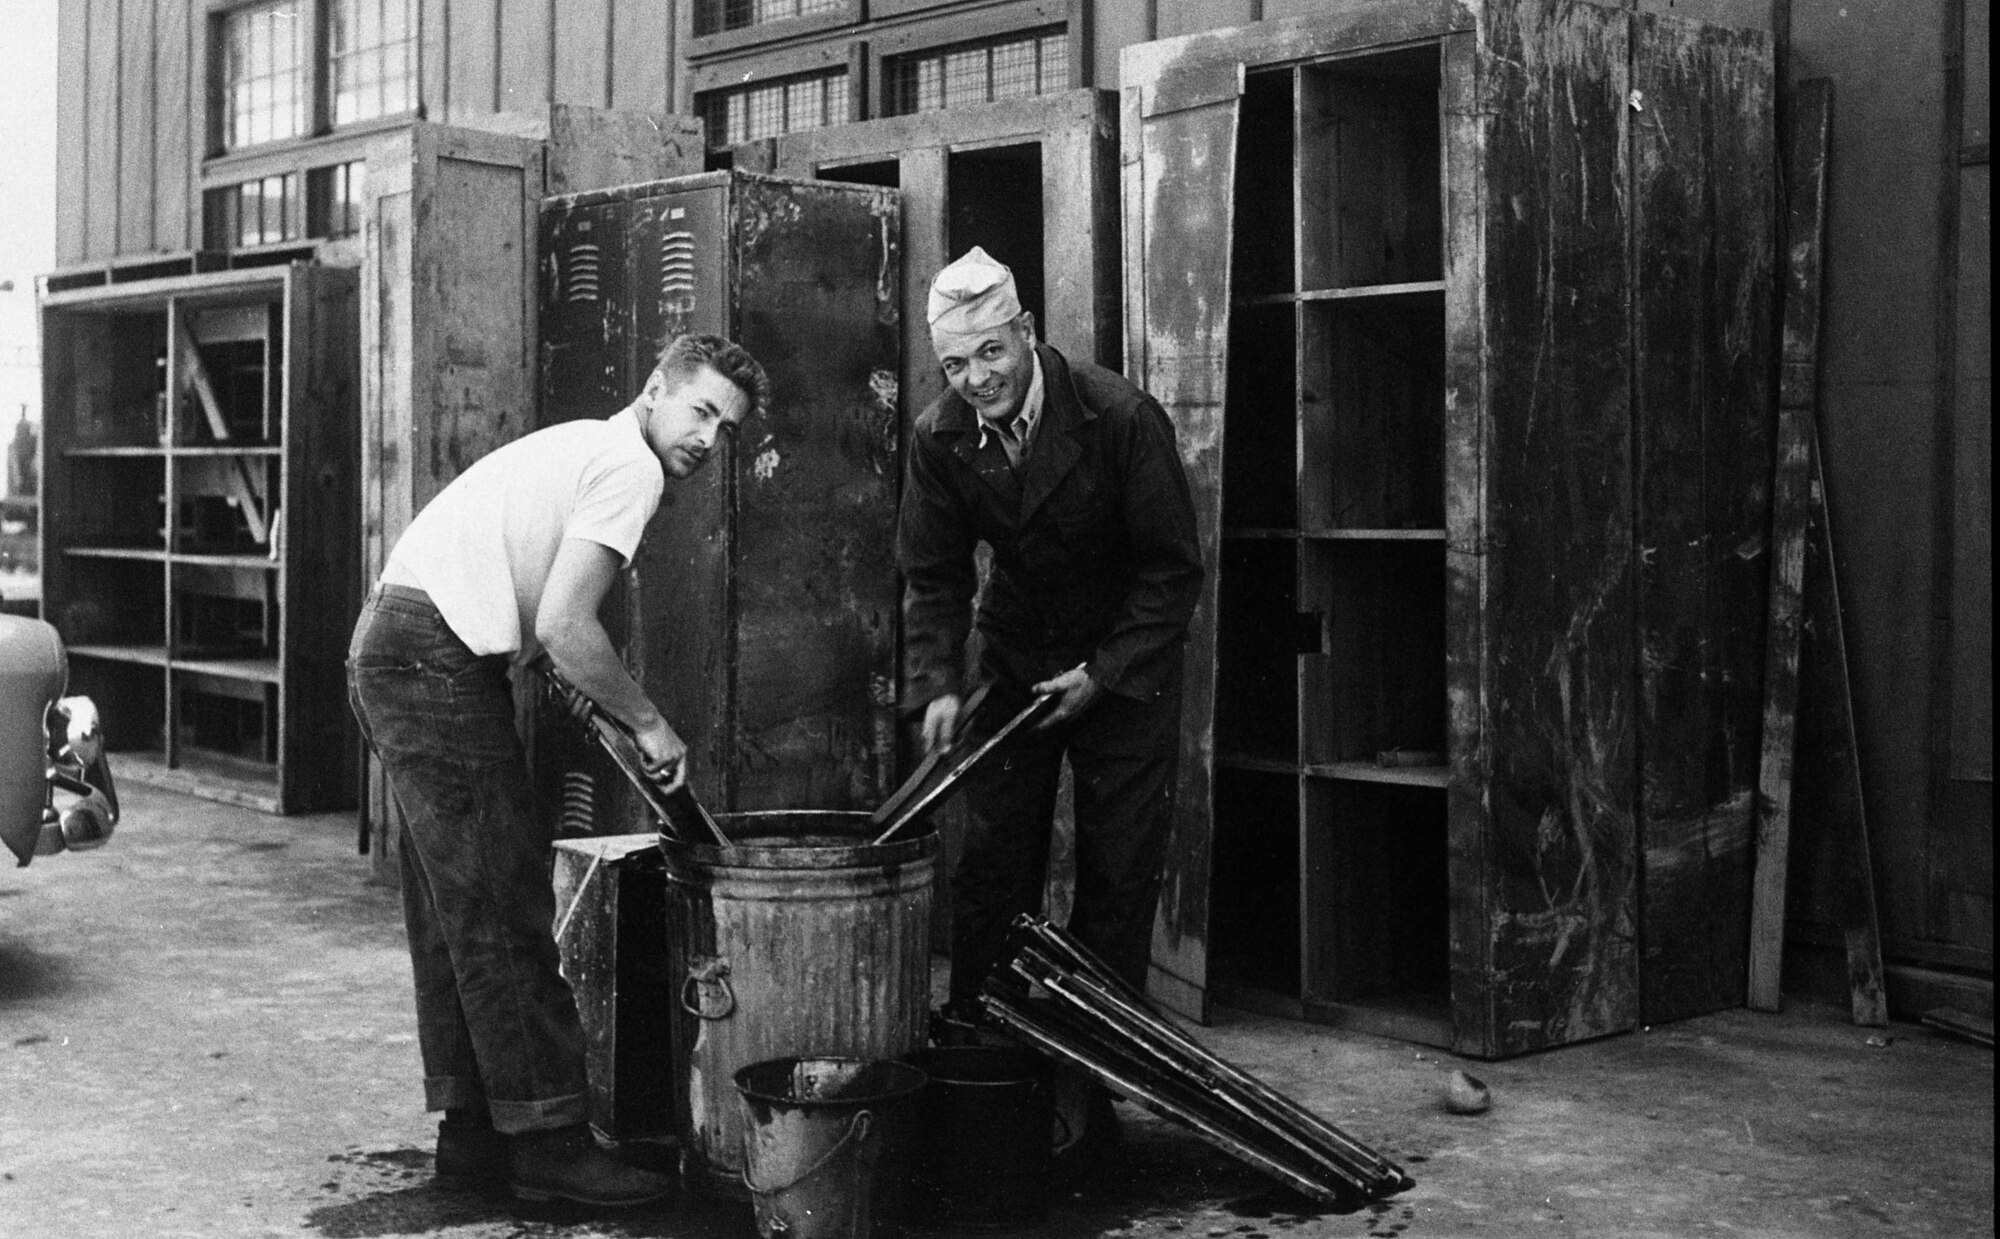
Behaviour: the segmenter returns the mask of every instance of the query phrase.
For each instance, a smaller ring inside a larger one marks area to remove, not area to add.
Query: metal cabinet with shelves
[[[1213,575],[1192,635],[1181,813],[1156,932],[1154,992],[1195,1015],[1213,998],[1491,1056],[1523,1052],[1743,1001],[1772,435],[1774,200],[1773,68],[1769,37],[1588,3],[1375,5],[1128,48],[1123,65],[1128,366],[1176,419]]]
[[[358,601],[359,555],[356,539],[357,315],[354,272],[293,264],[45,292],[42,298],[45,447],[43,513],[44,613],[70,646],[73,686],[100,701],[121,775],[280,813],[343,807],[354,802],[356,745],[342,687],[346,629]]]

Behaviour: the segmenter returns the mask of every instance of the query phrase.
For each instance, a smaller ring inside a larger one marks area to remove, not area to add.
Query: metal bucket
[[[1018,1047],[962,1045],[936,1047],[910,1058],[931,1081],[921,1100],[913,1218],[954,1227],[1006,1229],[1034,1226],[1045,1218],[1053,1121],[1050,1064],[1037,1053]]]
[[[665,840],[669,973],[677,987],[672,1036],[676,1121],[687,1185],[697,1191],[743,1198],[744,1124],[732,1077],[745,1066],[781,1058],[810,1057],[898,1060],[923,1046],[929,1005],[929,941],[936,837],[928,834],[872,846],[867,813],[833,811],[781,811],[720,815],[734,848]]]
[[[923,1071],[908,1064],[836,1058],[788,1058],[749,1065],[734,1074],[746,1130],[743,1183],[752,1197],[758,1234],[766,1239],[869,1239],[879,1223],[897,1217],[914,1141],[915,1116],[911,1104],[927,1083]]]

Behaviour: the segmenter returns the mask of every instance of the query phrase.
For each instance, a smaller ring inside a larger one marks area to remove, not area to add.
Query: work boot
[[[603,1207],[633,1206],[661,1199],[671,1193],[673,1181],[669,1176],[627,1166],[600,1149],[586,1124],[578,1124],[562,1128],[517,1134],[512,1138],[511,1180],[514,1196],[539,1203],[556,1199]]]
[[[498,1191],[506,1186],[510,1171],[508,1138],[494,1129],[488,1115],[448,1109],[439,1125],[434,1170],[434,1186],[447,1191]]]

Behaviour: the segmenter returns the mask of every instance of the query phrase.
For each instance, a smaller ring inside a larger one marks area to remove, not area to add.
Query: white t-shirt
[[[558,548],[565,539],[582,538],[611,548],[628,566],[664,493],[664,469],[644,440],[635,415],[628,408],[604,420],[586,419],[551,426],[493,450],[455,479],[418,514],[393,549],[382,574],[382,581],[425,590],[453,632],[476,654],[530,654],[535,650],[534,619]]]

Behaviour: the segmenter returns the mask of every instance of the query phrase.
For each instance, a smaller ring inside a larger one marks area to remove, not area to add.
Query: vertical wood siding
[[[58,266],[80,262],[87,253],[85,206],[87,199],[87,102],[83,87],[89,76],[87,69],[89,0],[61,0],[58,16],[57,73],[58,93],[56,119],[57,130],[55,256]]]
[[[87,180],[84,208],[86,257],[104,257],[119,253],[118,202],[121,176],[119,86],[122,69],[120,51],[120,0],[89,0],[83,87],[86,99],[84,160]]]

